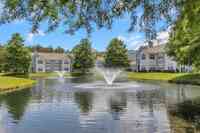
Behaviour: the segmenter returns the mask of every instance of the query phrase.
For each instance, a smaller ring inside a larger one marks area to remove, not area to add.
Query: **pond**
[[[200,116],[198,111],[195,112],[195,109],[199,109],[199,103],[190,110],[190,106],[188,106],[186,114],[194,111],[194,117],[190,119],[184,117],[185,112],[181,115],[181,110],[179,110],[179,104],[182,109],[185,102],[196,99],[200,96],[200,87],[196,86],[171,84],[154,82],[148,83],[143,82],[121,81],[124,84],[129,84],[129,88],[119,87],[121,88],[109,87],[107,88],[99,86],[94,88],[90,87],[87,88],[86,85],[96,83],[97,81],[85,78],[67,78],[63,80],[55,79],[38,79],[37,85],[31,89],[27,89],[6,94],[0,96],[0,133],[57,133],[55,132],[64,133],[157,133],[165,133],[178,132],[181,128],[180,132],[193,132],[198,131],[198,122],[196,120]],[[171,118],[176,117],[182,120],[186,120],[189,126],[182,126],[176,125],[179,129],[175,129],[176,126]],[[192,102],[188,105],[193,105]]]

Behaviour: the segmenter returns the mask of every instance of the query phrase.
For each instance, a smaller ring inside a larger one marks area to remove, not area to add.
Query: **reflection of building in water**
[[[68,84],[60,84],[59,79],[58,80],[54,79],[41,79],[36,82],[38,82],[31,90],[32,95],[34,95],[35,96],[31,98],[34,100],[36,100],[42,103],[52,103],[56,102],[61,103],[66,101],[67,98],[68,102],[72,102],[74,95],[73,97],[73,92],[69,92],[66,90],[71,89],[71,86]]]
[[[180,103],[188,99],[194,98],[199,96],[199,89],[196,85],[196,87],[194,86],[178,85],[172,85],[174,84],[170,85],[167,87],[165,87],[169,89],[163,89],[163,90],[165,94],[165,98],[167,98],[166,100],[167,104],[172,105],[177,104],[175,103]]]
[[[83,132],[87,131],[88,132],[98,132],[94,129],[101,128],[100,132],[113,133],[150,133],[170,133],[170,126],[168,118],[167,110],[165,104],[160,100],[160,96],[152,95],[151,94],[149,98],[149,93],[145,94],[142,94],[142,97],[138,97],[138,93],[134,93],[108,92],[100,92],[92,94],[94,95],[92,108],[88,114],[86,115],[83,113],[80,114],[80,123],[83,128]],[[115,98],[119,97],[119,99]]]

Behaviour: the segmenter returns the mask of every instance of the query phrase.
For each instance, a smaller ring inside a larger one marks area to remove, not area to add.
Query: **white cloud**
[[[128,48],[129,49],[136,49],[142,45],[144,45],[144,38],[140,35],[132,35],[127,37],[123,36],[118,36],[118,40],[119,39],[121,40],[124,41]]]
[[[34,35],[33,33],[29,33],[27,36],[26,41],[30,43],[32,43]]]
[[[163,31],[159,33],[158,32],[157,39],[158,40],[159,40],[161,44],[167,43],[169,38],[169,32],[167,31]]]
[[[2,13],[3,9],[3,5],[1,1],[0,2],[0,15]]]
[[[171,31],[171,26],[169,26],[166,31],[163,31],[159,32],[156,39],[160,41],[161,44],[167,43],[169,39],[169,34]]]
[[[42,30],[38,30],[38,33],[36,33],[40,36],[45,36],[45,34]]]
[[[15,20],[11,23],[16,24],[20,24],[26,21],[23,19],[17,19]]]
[[[119,39],[125,42],[129,50],[130,49],[137,49],[141,46],[149,45],[145,42],[145,38],[142,35],[138,34],[136,35],[132,35],[127,37],[125,36],[118,36],[118,40]],[[162,31],[158,33],[156,38],[157,39],[153,40],[154,45],[163,44],[167,43],[169,39],[169,34],[171,30],[171,26],[168,27],[166,31]]]
[[[33,32],[29,33],[28,34],[26,40],[27,42],[32,43],[33,43],[33,41],[34,37],[41,36],[45,36],[45,34],[42,30],[38,30],[37,33],[31,33]]]

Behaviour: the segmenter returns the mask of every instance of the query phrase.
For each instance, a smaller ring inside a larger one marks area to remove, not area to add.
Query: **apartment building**
[[[71,61],[69,56],[63,53],[43,53],[35,52],[33,53],[32,54],[32,71],[35,72],[48,72],[61,71],[65,71],[70,72],[71,70]]]

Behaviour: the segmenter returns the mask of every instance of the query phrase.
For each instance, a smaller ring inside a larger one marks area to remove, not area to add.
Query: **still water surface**
[[[200,95],[200,87],[185,85],[178,85],[163,83],[144,83],[132,82],[136,84],[143,88],[143,86],[149,87],[149,90],[134,91],[134,88],[126,89],[106,89],[102,88],[88,89],[75,88],[74,86],[79,85],[83,82],[82,79],[65,79],[65,81],[61,81],[57,79],[39,79],[37,85],[31,89],[22,90],[4,95],[0,95],[0,133],[169,133],[173,132],[171,128],[170,114],[169,111],[172,108],[176,108],[178,104],[191,99],[197,99]],[[90,82],[94,81],[89,80]]]

